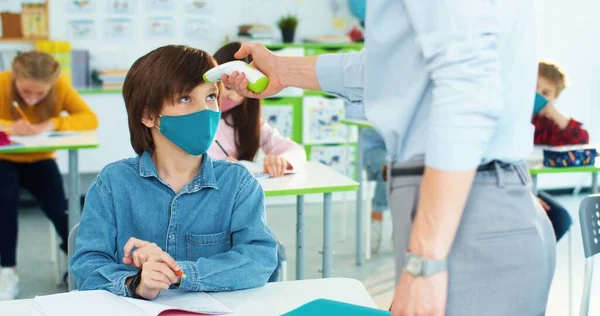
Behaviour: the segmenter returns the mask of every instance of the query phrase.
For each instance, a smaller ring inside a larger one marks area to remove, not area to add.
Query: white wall
[[[67,28],[67,21],[72,18],[90,18],[95,19],[97,35],[95,41],[73,41],[73,48],[91,50],[93,59],[92,66],[102,68],[128,68],[138,58],[152,49],[165,44],[187,44],[207,51],[212,53],[218,49],[226,36],[235,39],[238,25],[249,23],[263,23],[272,25],[276,35],[281,36],[275,24],[278,18],[285,14],[292,13],[298,15],[299,23],[296,36],[296,40],[307,37],[323,35],[339,35],[344,33],[333,27],[330,0],[213,0],[215,4],[214,14],[210,16],[214,22],[214,32],[202,38],[196,39],[185,38],[184,26],[187,18],[193,16],[184,11],[187,0],[177,0],[178,5],[175,11],[176,23],[176,37],[163,40],[149,39],[146,35],[146,21],[149,16],[168,16],[172,14],[159,14],[146,11],[145,0],[137,0],[137,7],[135,15],[120,15],[107,13],[105,0],[97,0],[96,14],[72,13],[65,12],[63,0],[52,0],[49,7],[50,15],[50,32],[53,39],[60,40],[65,39]],[[107,41],[104,36],[104,22],[109,17],[131,17],[135,25],[135,36],[132,42]]]
[[[600,44],[598,40],[600,33],[600,20],[597,15],[600,10],[600,1],[590,0],[537,0],[538,5],[540,32],[539,46],[540,58],[555,60],[564,68],[569,80],[569,86],[560,96],[557,105],[561,111],[581,122],[590,134],[590,142],[598,144],[600,140]],[[540,176],[540,187],[570,187],[584,180],[584,185],[589,185],[588,176],[553,176]]]

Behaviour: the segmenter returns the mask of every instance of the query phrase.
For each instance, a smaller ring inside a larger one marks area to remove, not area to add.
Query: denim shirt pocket
[[[217,233],[200,235],[188,233],[185,238],[186,250],[186,260],[191,261],[195,261],[202,257],[207,258],[217,254],[226,252],[231,249],[231,234],[229,230]]]

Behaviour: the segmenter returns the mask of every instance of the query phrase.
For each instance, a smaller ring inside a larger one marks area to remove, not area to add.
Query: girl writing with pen
[[[96,129],[98,125],[97,117],[65,78],[60,76],[60,65],[51,55],[40,52],[27,52],[19,55],[13,60],[12,71],[0,72],[0,129],[16,136],[30,136],[55,130],[64,130],[79,131]],[[36,198],[42,210],[52,222],[58,234],[62,240],[61,249],[66,252],[67,247],[68,225],[67,205],[61,176],[52,151],[17,154],[0,154],[0,300],[14,299],[18,293],[18,277],[16,267],[19,198],[21,188],[25,188]]]
[[[264,166],[264,172],[272,177],[283,176],[285,171],[302,168],[306,162],[306,154],[303,147],[289,139],[284,137],[274,128],[262,119],[260,115],[260,101],[256,99],[246,98],[223,86],[220,98],[220,109],[223,114],[219,124],[215,140],[209,149],[208,154],[216,159],[225,159],[235,161],[241,160],[254,161],[259,148],[265,153]],[[222,47],[215,53],[214,57],[219,64],[235,60],[234,55],[241,46],[239,42],[233,42]],[[245,62],[250,63],[252,58],[248,57]]]

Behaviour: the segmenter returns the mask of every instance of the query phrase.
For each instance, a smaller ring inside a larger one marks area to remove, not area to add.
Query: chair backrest
[[[70,261],[75,249],[75,242],[79,225],[79,223],[77,223],[72,229],[68,237],[68,262],[71,262]],[[68,272],[68,289],[69,291],[76,290],[77,286],[71,274],[70,269]]]
[[[593,256],[600,252],[600,194],[595,194],[587,197],[580,204],[579,214],[582,236],[585,257],[588,258]]]

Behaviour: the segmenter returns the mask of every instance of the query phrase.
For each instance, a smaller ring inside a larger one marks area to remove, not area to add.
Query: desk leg
[[[532,188],[533,194],[537,196],[538,190],[537,188],[538,184],[538,175],[536,174],[532,175],[531,174],[532,182]]]
[[[332,237],[332,193],[325,193],[324,196],[323,234],[323,240],[322,277],[327,278],[333,276],[333,260]]]
[[[296,247],[296,279],[300,280],[304,279],[305,263],[304,237],[304,195],[297,195],[297,224]]]
[[[81,217],[80,196],[80,182],[78,166],[78,150],[69,150],[69,193],[68,197],[69,215],[69,231],[79,222]]]
[[[359,186],[357,191],[356,202],[356,265],[360,267],[363,263],[363,240],[364,242],[363,231],[364,226],[363,217],[363,203],[362,199],[363,195],[363,154],[361,148],[361,130],[359,127],[356,148],[358,152],[356,165],[357,179]]]
[[[597,177],[598,175],[595,171],[593,174],[592,172],[592,177],[591,192],[589,193],[594,194],[598,193],[598,184]]]
[[[571,228],[568,232],[568,266],[568,286],[569,290],[568,297],[568,302],[569,310],[568,315],[571,316],[573,311],[573,279],[572,258],[572,230]]]
[[[68,222],[69,232],[79,222],[81,217],[80,196],[80,182],[78,166],[78,150],[68,150],[68,163],[69,167],[68,180]],[[60,250],[56,250],[58,254],[56,277],[58,285],[62,283],[62,273],[67,270],[68,263],[65,259],[64,255]]]

